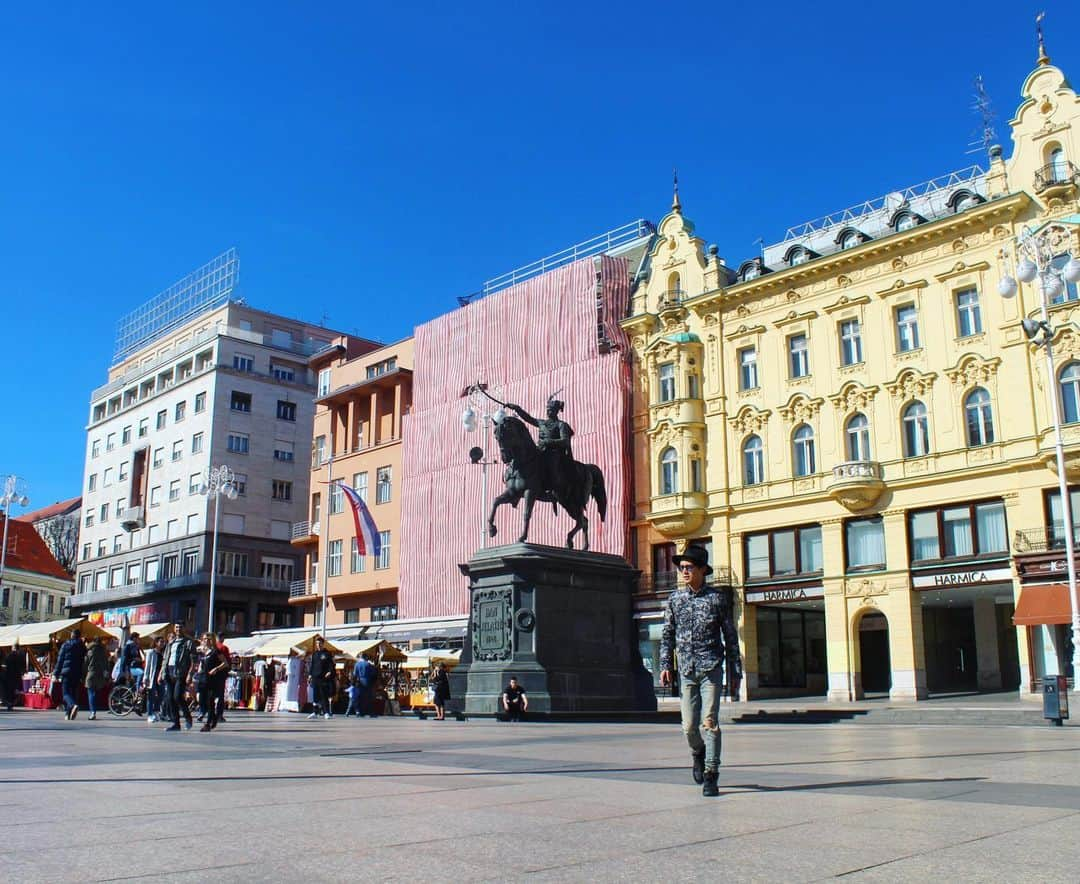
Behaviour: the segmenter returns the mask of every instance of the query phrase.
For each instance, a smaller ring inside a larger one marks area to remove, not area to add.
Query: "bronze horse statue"
[[[560,463],[560,475],[546,476],[545,459],[525,424],[516,417],[506,416],[495,423],[494,435],[499,448],[502,462],[507,465],[504,492],[494,500],[488,520],[489,535],[493,537],[498,533],[494,520],[498,507],[507,503],[514,507],[524,498],[523,528],[517,542],[526,542],[534,504],[538,501],[551,502],[555,512],[560,505],[576,524],[566,537],[566,548],[574,549],[574,536],[581,531],[584,541],[583,550],[589,550],[588,520],[584,512],[591,497],[595,502],[602,522],[606,516],[607,498],[603,474],[598,466],[566,458]]]

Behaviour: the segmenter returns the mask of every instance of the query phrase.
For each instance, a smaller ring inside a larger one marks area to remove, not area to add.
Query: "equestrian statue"
[[[576,523],[565,539],[567,548],[574,549],[574,536],[581,531],[583,538],[583,550],[589,550],[588,519],[584,512],[591,497],[595,502],[602,522],[606,516],[607,498],[603,474],[599,467],[574,460],[572,452],[572,427],[558,416],[565,405],[553,395],[548,398],[545,418],[536,419],[517,404],[500,402],[488,393],[482,384],[477,384],[471,390],[480,392],[504,408],[515,413],[517,417],[503,412],[494,419],[494,435],[500,451],[500,458],[506,466],[504,477],[505,490],[494,500],[488,519],[489,536],[496,536],[495,514],[499,507],[508,503],[515,508],[524,499],[523,527],[518,542],[527,541],[533,506],[538,501],[549,501],[557,514],[559,505]],[[535,443],[526,424],[536,427],[538,439]]]

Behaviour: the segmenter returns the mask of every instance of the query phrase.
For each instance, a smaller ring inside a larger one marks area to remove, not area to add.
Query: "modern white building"
[[[307,357],[328,345],[338,332],[256,310],[233,298],[237,273],[236,252],[228,252],[121,320],[116,355],[106,384],[92,392],[84,473],[80,549],[72,611],[109,624],[126,614],[133,624],[177,620],[196,630],[207,627],[215,504],[219,505],[214,629],[227,634],[292,624],[288,584],[302,569],[302,558],[290,544],[291,524],[306,517],[315,386]],[[236,473],[234,498],[205,495],[207,469],[225,464]]]

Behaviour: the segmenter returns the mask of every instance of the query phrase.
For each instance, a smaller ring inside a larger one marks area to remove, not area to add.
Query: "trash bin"
[[[1067,677],[1060,675],[1046,676],[1043,681],[1043,714],[1052,726],[1063,726],[1063,720],[1069,718]]]

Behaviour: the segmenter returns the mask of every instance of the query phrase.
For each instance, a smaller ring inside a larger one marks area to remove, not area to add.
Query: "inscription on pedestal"
[[[472,631],[473,659],[480,661],[508,660],[512,654],[512,602],[510,590],[496,589],[476,591],[473,596]]]

